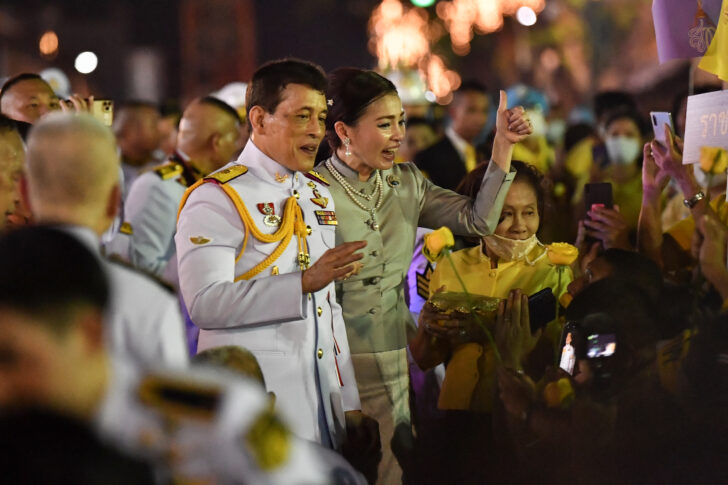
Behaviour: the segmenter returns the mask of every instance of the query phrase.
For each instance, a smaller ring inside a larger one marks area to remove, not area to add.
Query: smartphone
[[[528,303],[531,333],[534,333],[556,318],[556,299],[550,287],[546,288],[528,297]]]
[[[668,144],[665,134],[664,125],[668,126],[672,134],[674,135],[674,126],[670,112],[650,112],[650,117],[653,129],[655,140],[663,146],[667,146]]]
[[[562,332],[560,350],[559,367],[570,375],[574,375],[576,360],[576,353],[577,341],[579,337],[580,329],[578,322],[572,321],[566,323]]]
[[[584,190],[585,207],[587,212],[591,210],[593,206],[612,208],[613,204],[612,195],[612,187],[611,183],[586,183]]]
[[[113,101],[108,99],[94,99],[94,100],[90,107],[90,114],[95,118],[107,126],[112,126],[113,120]]]

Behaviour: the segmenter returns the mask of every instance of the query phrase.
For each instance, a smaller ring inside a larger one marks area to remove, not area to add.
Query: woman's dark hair
[[[341,121],[350,126],[355,124],[370,104],[388,94],[397,94],[397,90],[393,83],[374,71],[348,67],[336,69],[329,74],[327,96],[330,107],[326,121],[326,139],[333,152],[341,145],[341,141],[335,131],[334,124]]]
[[[301,84],[323,93],[326,87],[326,76],[320,67],[310,62],[297,59],[290,58],[268,62],[255,71],[246,93],[246,104],[248,119],[251,109],[255,106],[259,106],[269,113],[274,113],[281,100],[281,95],[288,84]]]
[[[605,130],[616,121],[622,119],[629,119],[633,121],[637,127],[641,136],[644,137],[648,131],[648,127],[645,118],[637,111],[633,109],[625,107],[621,107],[612,111],[607,115],[604,126]]]
[[[513,160],[511,163],[512,168],[516,170],[516,175],[512,183],[521,182],[528,184],[535,192],[537,200],[537,210],[541,221],[543,221],[544,213],[545,196],[546,192],[544,178],[540,171],[532,165],[526,163],[518,160]],[[456,189],[457,193],[470,197],[474,199],[480,190],[483,177],[488,167],[489,161],[479,165],[463,179]]]

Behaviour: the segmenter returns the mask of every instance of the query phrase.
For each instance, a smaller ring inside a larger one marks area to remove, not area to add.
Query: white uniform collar
[[[459,135],[456,133],[452,126],[448,126],[445,131],[446,135],[460,155],[464,159],[466,158],[465,155],[467,147],[471,145]]]
[[[276,180],[284,176],[289,183],[293,178],[294,172],[274,160],[262,152],[255,144],[252,140],[249,140],[239,157],[236,163],[245,165],[256,175],[262,179],[274,183],[282,184]]]

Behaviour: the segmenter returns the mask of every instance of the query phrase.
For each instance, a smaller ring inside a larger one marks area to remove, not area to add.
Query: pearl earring
[[[351,156],[350,145],[350,140],[348,137],[344,139],[345,151],[345,155],[346,157],[350,157]]]

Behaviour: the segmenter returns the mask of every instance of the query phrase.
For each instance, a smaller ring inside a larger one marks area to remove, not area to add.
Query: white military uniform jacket
[[[180,287],[191,318],[201,328],[198,350],[228,345],[245,347],[256,355],[270,390],[277,395],[277,406],[299,436],[337,447],[344,437],[344,411],[361,409],[341,309],[337,303],[333,283],[312,294],[303,294],[298,257],[299,250],[295,235],[280,256],[262,272],[247,280],[233,281],[272,254],[279,244],[261,242],[251,235],[241,256],[245,229],[237,209],[220,185],[224,183],[237,193],[258,229],[265,234],[274,233],[278,228],[266,224],[267,211],[273,210],[275,215],[282,216],[285,203],[292,196],[296,196],[309,231],[307,242],[311,262],[315,262],[326,250],[334,247],[336,222],[333,201],[324,182],[302,172],[292,172],[262,153],[250,140],[238,160],[207,177],[220,179],[192,189],[181,210],[175,239],[177,248]]]
[[[186,342],[185,329],[178,300],[172,293],[151,279],[129,268],[104,260],[104,267],[110,280],[111,290],[111,305],[107,318],[108,327],[106,335],[109,347],[114,355],[129,359],[137,365],[143,367],[187,367],[189,360]],[[91,229],[79,227],[69,227],[69,231],[94,252],[99,253],[99,240]]]
[[[124,222],[114,239],[106,248],[107,255],[117,257],[143,271],[152,274],[177,287],[178,285],[176,251],[174,241],[178,208],[186,189],[199,177],[184,166],[182,155],[175,155],[167,162],[138,176],[132,185],[124,205]]]
[[[217,368],[195,367],[184,372],[166,371],[143,372],[127,363],[112,361],[109,386],[95,414],[94,425],[103,438],[132,454],[155,463],[161,481],[177,483],[254,484],[330,484],[353,485],[367,483],[341,456],[312,442],[299,439],[291,434],[286,423],[272,411],[269,397],[257,383]]]

